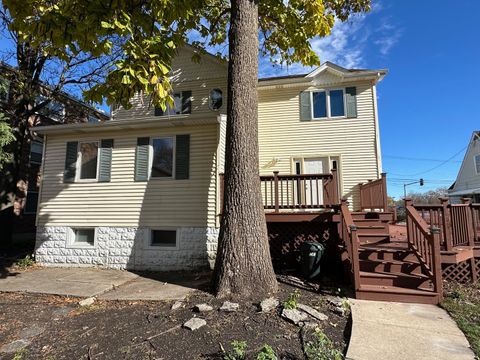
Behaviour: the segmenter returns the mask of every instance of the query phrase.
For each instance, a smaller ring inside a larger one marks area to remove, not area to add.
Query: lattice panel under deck
[[[446,280],[462,283],[471,282],[473,278],[472,275],[472,268],[470,260],[469,260],[456,264],[449,264],[443,266],[443,278]],[[480,259],[476,259],[478,264],[480,261]]]

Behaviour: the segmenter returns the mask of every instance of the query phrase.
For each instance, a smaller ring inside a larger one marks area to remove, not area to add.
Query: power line
[[[427,173],[433,171],[451,161],[457,156],[467,149],[468,145],[466,146],[457,152],[446,160],[435,166],[427,170],[411,174],[402,174],[390,173],[397,176],[415,176]]]
[[[381,157],[395,159],[400,160],[415,161],[434,162],[443,162],[447,160],[444,160],[428,158],[408,157],[399,156],[393,155],[384,155]],[[459,160],[452,160],[452,162],[462,163],[461,162],[463,161]]]

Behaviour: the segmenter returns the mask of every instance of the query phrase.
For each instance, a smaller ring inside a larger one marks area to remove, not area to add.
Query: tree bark
[[[258,123],[257,94],[258,72],[258,3],[254,0],[232,0],[231,5],[231,20],[229,34],[229,56],[225,172],[224,203],[214,275],[214,292],[219,297],[234,295],[242,297],[255,296],[262,296],[276,291],[278,286],[273,269],[268,243],[266,223],[261,194],[258,153]]]

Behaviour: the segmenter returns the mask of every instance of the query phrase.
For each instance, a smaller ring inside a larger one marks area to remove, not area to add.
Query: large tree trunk
[[[259,175],[257,101],[258,61],[258,3],[254,0],[232,0],[231,5],[231,26],[229,32],[229,53],[227,117],[224,204],[214,276],[214,291],[219,298],[231,294],[244,297],[252,295],[259,296],[277,291],[277,284],[272,265],[268,244],[266,222],[262,201]]]

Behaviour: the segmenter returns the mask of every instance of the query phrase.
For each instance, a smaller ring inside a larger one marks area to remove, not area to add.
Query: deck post
[[[354,224],[349,225],[350,233],[350,237],[352,252],[352,256],[351,260],[354,280],[355,291],[360,290],[360,276],[359,253],[359,241],[357,231],[357,226]]]
[[[451,228],[451,217],[450,210],[448,206],[450,200],[446,197],[441,197],[439,199],[442,206],[443,224],[443,229],[445,245],[445,249],[450,252],[453,248],[453,242]]]
[[[434,275],[434,288],[435,292],[439,295],[439,301],[441,301],[443,297],[442,274],[441,263],[440,240],[440,228],[432,226],[430,228],[433,250],[433,267],[432,272]]]
[[[278,177],[279,171],[275,171],[273,172],[274,176],[274,200],[275,212],[278,213],[279,211],[279,190]]]
[[[339,202],[340,198],[340,194],[338,177],[338,173],[337,169],[333,169],[331,170],[332,176],[332,186],[333,194],[331,198],[331,203],[328,205],[337,205]]]
[[[387,173],[383,172],[384,173],[381,173],[383,198],[383,211],[386,212],[387,212],[388,208],[388,204],[387,185]]]
[[[463,198],[462,199],[463,204],[468,205],[468,207],[466,211],[467,213],[466,215],[467,227],[468,245],[472,247],[476,246],[475,245],[476,227],[475,220],[474,211],[471,205],[471,198],[465,198],[467,197]]]

